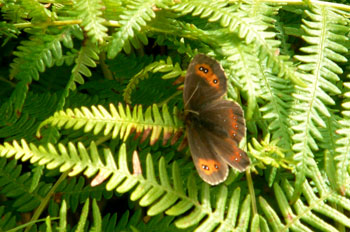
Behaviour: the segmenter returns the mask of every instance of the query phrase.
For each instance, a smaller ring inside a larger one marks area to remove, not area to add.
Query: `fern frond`
[[[299,215],[305,215],[305,217],[301,216],[301,218],[314,227],[320,229],[325,228],[329,231],[338,231],[334,227],[325,222],[321,217],[317,216],[321,214],[325,217],[329,218],[338,222],[339,223],[344,225],[349,228],[350,226],[350,218],[346,217],[343,213],[338,211],[333,207],[326,203],[327,195],[324,195],[320,197],[317,197],[309,183],[306,180],[303,185],[303,191],[302,189],[303,194],[307,201],[307,205],[300,200],[297,201],[294,206],[295,209]],[[291,199],[293,191],[292,186],[285,179],[283,182],[283,188],[289,199]]]
[[[173,64],[171,57],[168,57],[166,61],[162,60],[151,63],[135,75],[132,77],[124,91],[123,95],[125,103],[131,104],[131,95],[132,91],[136,88],[139,81],[145,79],[149,77],[149,72],[155,73],[158,72],[164,73],[169,72],[161,77],[164,79],[168,79],[176,77],[182,75],[184,75],[184,71],[180,67],[179,63]]]
[[[259,199],[259,203],[263,212],[264,212],[266,218],[273,230],[274,231],[283,231],[284,226],[279,217],[279,216],[274,210],[262,196],[260,196]]]
[[[247,104],[247,109],[245,112],[245,116],[247,120],[252,119],[253,115],[257,108],[257,102],[260,97],[262,88],[260,84],[262,77],[263,70],[261,70],[257,60],[256,54],[252,53],[253,46],[248,46],[241,43],[239,38],[232,36],[230,44],[224,47],[224,54],[227,54],[228,56],[227,60],[232,62],[235,65],[231,65],[227,68],[232,69],[233,76],[239,78],[242,88],[246,92]]]
[[[131,132],[135,130],[137,135],[140,135],[143,131],[143,141],[150,135],[150,143],[153,144],[157,141],[163,131],[164,140],[169,140],[171,134],[180,129],[182,124],[176,117],[172,117],[169,113],[166,105],[163,106],[161,115],[157,106],[149,107],[144,114],[141,105],[137,107],[131,112],[129,105],[124,109],[120,103],[117,110],[113,104],[110,104],[110,112],[100,105],[96,107],[94,105],[90,110],[85,107],[78,109],[62,111],[57,112],[51,117],[46,120],[41,124],[40,128],[45,125],[49,124],[53,126],[63,127],[66,129],[71,128],[77,130],[83,127],[85,132],[93,131],[94,134],[99,134],[102,130],[105,136],[109,134],[114,138],[118,136],[125,141],[130,136]]]
[[[76,27],[66,27],[56,34],[45,34],[43,30],[39,32],[32,31],[33,34],[28,41],[23,41],[14,54],[17,56],[11,65],[10,78],[14,77],[20,81],[13,92],[10,100],[16,110],[20,111],[24,103],[28,90],[28,86],[33,80],[39,80],[39,72],[44,72],[47,67],[52,67],[57,62],[62,59],[62,50],[61,41],[71,40],[71,31]]]
[[[295,198],[301,186],[305,179],[305,171],[309,168],[307,159],[313,157],[313,151],[318,150],[318,146],[315,139],[322,140],[322,135],[317,127],[326,127],[326,122],[322,119],[322,115],[329,118],[331,116],[325,104],[335,104],[334,100],[328,94],[338,94],[341,92],[335,84],[335,81],[339,80],[338,74],[342,74],[342,69],[334,62],[345,62],[347,59],[340,53],[345,53],[349,50],[345,46],[347,39],[346,35],[349,30],[345,25],[347,20],[340,14],[325,6],[317,8],[315,6],[312,11],[305,11],[311,20],[304,20],[303,27],[307,35],[303,36],[304,40],[312,45],[300,49],[310,55],[300,55],[294,56],[302,62],[298,67],[299,70],[298,74],[308,87],[304,88],[297,87],[297,91],[293,96],[295,97],[294,108],[296,112],[291,118],[298,124],[292,127],[296,134],[292,138],[294,142],[293,148],[296,152],[294,159],[298,163],[297,168],[297,177]]]
[[[276,145],[279,141],[277,139],[270,141],[270,136],[269,134],[265,136],[265,138],[260,143],[254,138],[252,139],[252,143],[248,143],[248,148],[251,155],[258,160],[259,160],[263,163],[261,163],[257,165],[261,168],[265,168],[264,164],[272,166],[277,168],[282,167],[288,169],[293,169],[290,165],[291,162],[286,159],[284,154],[283,149],[282,149]]]
[[[31,186],[33,178],[29,172],[22,174],[22,165],[17,165],[16,159],[8,162],[5,158],[0,158],[0,179],[1,193],[8,198],[8,201],[11,202],[11,206],[15,208],[20,212],[28,212],[36,208],[40,203],[42,199],[47,193],[49,190],[50,186],[41,181],[35,188],[31,190]]]
[[[33,24],[34,23],[45,22],[54,19],[54,15],[50,10],[46,9],[45,5],[38,2],[34,0],[23,0],[21,4],[21,5],[25,10],[28,14],[28,17],[30,17]]]
[[[147,45],[148,40],[145,34],[139,32],[143,29],[141,28],[147,24],[148,20],[149,21],[156,16],[152,9],[154,5],[154,1],[152,0],[142,1],[144,0],[136,0],[129,4],[123,13],[120,17],[121,19],[119,22],[121,26],[117,32],[112,35],[112,39],[109,43],[108,48],[108,58],[110,59],[114,58],[123,48],[126,53],[130,53],[131,49],[130,41],[135,48],[140,48],[140,42]]]
[[[350,185],[350,177],[348,169],[350,162],[350,106],[349,102],[350,92],[348,91],[350,88],[350,82],[343,83],[347,91],[344,94],[345,100],[342,105],[343,109],[342,113],[344,117],[339,123],[340,129],[337,130],[337,134],[341,136],[336,142],[336,153],[334,159],[336,162],[336,180],[338,187],[340,191],[343,195],[350,193],[348,186]]]
[[[56,192],[62,195],[62,199],[66,201],[68,205],[68,209],[70,209],[75,212],[79,205],[86,201],[88,198],[92,198],[100,199],[104,196],[104,199],[109,199],[113,196],[113,192],[105,191],[105,185],[103,184],[93,187],[87,186],[83,177],[78,178],[74,178],[63,181],[57,188]]]
[[[24,138],[30,141],[36,140],[33,133],[37,128],[42,121],[43,120],[55,112],[56,108],[57,98],[57,94],[51,95],[47,93],[42,94],[38,94],[28,93],[27,100],[23,106],[23,111],[21,117],[17,120],[12,122],[9,120],[1,123],[0,132],[0,138],[4,138],[7,140],[14,140]]]
[[[213,22],[219,21],[222,27],[228,28],[230,32],[234,32],[241,38],[245,39],[246,43],[249,44],[253,43],[257,47],[258,57],[263,60],[267,56],[268,60],[267,65],[272,69],[277,71],[279,76],[284,76],[291,79],[292,81],[301,86],[304,86],[303,82],[295,74],[294,68],[288,60],[289,57],[280,55],[277,57],[275,53],[277,49],[278,51],[279,41],[272,39],[277,35],[273,32],[267,30],[271,24],[268,24],[258,17],[255,18],[250,16],[250,7],[243,4],[228,6],[226,2],[218,2],[214,4],[212,1],[188,0],[175,5],[172,10],[184,14],[192,13],[192,15],[204,18],[208,18],[208,21]]]
[[[292,142],[291,136],[292,134],[288,120],[289,111],[292,100],[291,94],[294,90],[290,87],[292,83],[288,80],[280,78],[272,74],[272,73],[265,69],[265,70],[261,76],[262,77],[260,86],[262,90],[261,97],[267,102],[264,106],[259,109],[263,114],[263,118],[267,120],[269,132],[272,134],[272,139],[279,139],[278,145],[286,151],[290,151]]]
[[[81,47],[81,48],[76,59],[75,60],[75,65],[72,70],[71,80],[69,81],[68,86],[70,89],[75,90],[76,87],[75,82],[82,84],[84,83],[84,79],[82,75],[89,77],[91,76],[91,72],[88,67],[96,67],[96,62],[99,58],[98,54],[98,50],[97,45],[91,42],[87,42],[85,46]]]
[[[310,232],[314,231],[302,223],[301,218],[304,221],[311,223],[312,226],[316,226],[318,222],[327,229],[332,229],[329,231],[334,231],[333,227],[327,223],[323,223],[322,220],[311,212],[314,206],[306,207],[308,206],[302,207],[304,206],[301,200],[297,200],[293,205],[296,212],[290,207],[288,201],[287,196],[292,197],[293,191],[292,187],[288,184],[289,189],[284,189],[284,192],[282,189],[276,182],[274,188],[275,195],[284,218],[287,224],[282,228],[285,230],[289,228],[293,230],[300,231],[306,231]],[[287,183],[287,181],[284,182]]]
[[[11,215],[11,213],[10,212],[6,212],[6,207],[4,206],[0,206],[0,229],[3,231],[8,231],[16,226],[16,220],[15,216]]]
[[[106,36],[107,38],[107,28],[102,24],[106,21],[102,16],[101,18],[102,13],[102,9],[103,7],[100,1],[98,0],[80,0],[76,2],[75,8],[78,13],[78,18],[82,19],[82,21],[81,25],[87,32],[88,36],[90,36],[93,43],[97,42],[99,43],[103,43],[105,39]]]
[[[103,150],[104,159],[102,160],[95,144],[92,142],[89,151],[80,143],[76,146],[69,142],[67,149],[64,145],[59,144],[57,148],[50,144],[47,148],[40,146],[38,147],[33,144],[27,144],[23,139],[20,146],[16,141],[13,144],[7,143],[0,145],[0,156],[5,157],[13,157],[23,161],[30,160],[30,162],[45,166],[50,169],[59,168],[61,172],[69,171],[69,176],[75,176],[83,172],[87,177],[91,177],[97,173],[106,177],[110,177],[106,184],[106,189],[110,191],[114,189],[118,192],[122,193],[132,191],[130,198],[134,201],[139,200],[139,204],[144,207],[151,206],[148,210],[148,215],[153,215],[164,212],[170,215],[175,215],[179,216],[192,209],[187,216],[180,217],[175,223],[176,226],[183,228],[198,224],[206,215],[207,219],[200,223],[200,228],[207,227],[213,229],[218,226],[223,232],[229,228],[235,228],[236,223],[231,223],[236,221],[237,217],[237,211],[239,207],[240,191],[238,187],[228,203],[228,211],[225,215],[228,192],[226,187],[222,185],[219,190],[215,208],[211,204],[209,186],[204,183],[200,190],[202,198],[198,199],[198,190],[193,178],[189,178],[188,187],[188,195],[185,194],[179,174],[179,170],[175,162],[173,165],[173,184],[171,184],[166,168],[164,157],[159,160],[159,182],[154,169],[152,158],[148,155],[146,161],[146,178],[141,175],[135,175],[130,172],[127,162],[126,146],[122,144],[118,157],[118,163],[114,161],[112,151],[108,149]],[[248,227],[250,213],[250,198],[249,194],[245,199],[240,210],[238,226]]]
[[[293,200],[294,189],[286,178],[282,179],[282,188],[279,184],[275,183],[274,186],[275,195],[286,224],[283,224],[278,217],[276,213],[268,204],[265,199],[261,198],[259,199],[262,208],[271,226],[278,231],[286,230],[290,228],[294,230],[309,231],[335,231],[333,232],[339,231],[329,223],[331,220],[335,220],[341,225],[349,228],[350,219],[341,210],[349,210],[350,204],[350,200],[338,194],[333,190],[329,188],[327,181],[327,176],[323,175],[315,164],[315,161],[310,161],[311,168],[307,170],[306,174],[308,178],[303,184],[301,189],[302,197],[298,198],[291,206],[289,202]]]
[[[2,44],[3,47],[11,38],[16,38],[20,31],[13,25],[6,22],[0,22],[0,38],[5,38],[3,43]]]
[[[38,80],[39,78],[39,72],[44,72],[46,67],[52,67],[55,59],[60,59],[62,56],[62,49],[60,41],[63,35],[61,34],[56,35],[40,34],[35,34],[27,41],[23,41],[21,45],[18,48],[18,52],[17,50],[14,54],[19,58],[15,58],[13,63],[11,65],[11,71],[10,76],[20,80],[23,80],[29,83],[33,80],[31,79]]]

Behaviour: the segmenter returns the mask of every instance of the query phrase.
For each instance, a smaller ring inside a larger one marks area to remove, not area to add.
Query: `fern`
[[[47,124],[56,125],[60,127],[79,129],[83,127],[85,132],[88,132],[92,130],[95,135],[103,130],[104,135],[111,133],[112,139],[118,136],[125,141],[133,130],[139,135],[144,131],[143,140],[145,140],[150,133],[150,144],[154,144],[158,139],[163,131],[164,137],[167,140],[172,133],[179,129],[180,123],[176,118],[172,119],[165,104],[163,107],[162,116],[156,106],[150,107],[146,110],[145,115],[143,115],[142,108],[141,106],[136,108],[131,112],[129,107],[124,108],[120,103],[118,106],[118,110],[110,103],[110,109],[111,113],[101,106],[97,108],[93,107],[91,111],[86,108],[70,110],[58,112],[53,116],[45,121],[41,126],[41,127]]]
[[[29,189],[33,180],[29,172],[21,175],[21,165],[16,165],[15,159],[8,163],[3,158],[0,160],[1,170],[0,177],[0,181],[2,189],[2,194],[8,198],[11,206],[20,212],[28,212],[36,208],[40,203],[42,196],[46,194],[50,187],[49,185],[42,183],[38,185],[32,190]]]
[[[267,25],[261,24],[261,21],[256,21],[257,19],[247,17],[249,12],[245,12],[244,5],[242,5],[243,11],[238,11],[236,6],[225,8],[224,7],[228,4],[224,2],[213,5],[211,1],[206,2],[204,1],[189,1],[175,6],[174,10],[182,12],[186,14],[192,12],[193,15],[199,15],[202,17],[206,17],[210,16],[208,20],[214,22],[220,20],[221,25],[228,28],[230,32],[236,32],[240,38],[244,38],[247,44],[254,42],[258,47],[259,51],[259,56],[268,55],[268,64],[270,64],[272,68],[279,70],[279,75],[291,78],[296,84],[303,85],[302,81],[295,75],[292,67],[290,67],[290,63],[285,61],[288,58],[284,56],[275,56],[274,52],[279,43],[269,38],[275,37],[274,33],[266,31]]]
[[[167,61],[162,60],[152,63],[147,66],[133,77],[129,82],[128,86],[126,87],[123,95],[124,97],[124,101],[129,104],[131,103],[131,94],[132,90],[136,87],[140,80],[145,79],[143,78],[148,78],[149,75],[148,72],[169,72],[161,77],[164,79],[167,79],[176,77],[182,74],[183,74],[183,72],[177,62],[174,66],[170,57],[168,57]]]
[[[148,44],[148,39],[143,33],[139,33],[144,25],[145,26],[148,20],[149,21],[156,16],[152,9],[154,2],[152,1],[141,1],[139,0],[134,2],[127,6],[128,10],[122,13],[120,22],[121,27],[113,36],[112,40],[109,44],[108,51],[108,57],[111,59],[115,57],[123,48],[126,53],[130,53],[131,49],[130,41],[135,48],[139,48],[141,44],[140,41],[144,44]]]
[[[78,1],[76,5],[76,9],[79,13],[78,17],[82,19],[82,24],[81,24],[88,33],[88,35],[92,37],[92,42],[97,42],[102,43],[107,35],[106,30],[107,32],[107,28],[102,24],[105,22],[105,19],[101,17],[102,13],[100,10],[102,7],[102,3],[101,5],[99,1],[90,0],[92,1]]]
[[[321,140],[322,136],[317,126],[322,127],[327,127],[321,116],[330,117],[330,114],[325,104],[335,104],[334,100],[328,94],[339,94],[340,90],[335,86],[334,82],[340,79],[336,74],[341,74],[342,70],[335,62],[345,62],[346,58],[340,54],[348,51],[344,45],[346,38],[343,34],[348,30],[342,25],[346,22],[333,11],[325,7],[314,7],[312,12],[306,11],[311,21],[304,20],[304,29],[308,35],[303,37],[311,45],[301,50],[311,55],[299,55],[295,57],[304,63],[298,66],[300,76],[308,86],[307,88],[297,88],[297,92],[294,95],[295,99],[294,108],[297,113],[292,115],[292,119],[299,125],[293,126],[295,133],[293,137],[294,143],[293,148],[296,152],[294,158],[298,163],[297,186],[300,186],[305,181],[304,175],[305,171],[309,168],[307,160],[313,157],[312,150],[319,150],[315,139]],[[334,32],[333,27],[338,28]],[[315,37],[315,33],[321,36]]]
[[[16,218],[9,212],[6,213],[6,209],[5,206],[1,206],[0,209],[0,213],[1,217],[0,226],[1,230],[6,231],[7,231],[12,228],[15,227],[16,223]]]
[[[76,88],[75,83],[76,82],[82,84],[84,83],[84,79],[82,75],[89,77],[91,76],[91,72],[88,67],[96,67],[96,63],[95,60],[98,60],[97,50],[96,46],[92,43],[87,43],[87,46],[82,47],[75,61],[76,64],[72,70],[72,75],[67,87],[73,90]]]
[[[349,5],[345,3],[310,1],[293,2],[229,1],[190,0],[125,1],[105,0],[40,2],[31,0],[18,1],[9,0],[1,2],[0,36],[2,40],[0,79],[0,191],[2,195],[0,211],[0,230],[49,231],[295,231],[346,231],[350,228],[349,171],[349,95],[348,91]],[[182,81],[190,61],[197,53],[204,53],[216,59],[224,68],[228,81],[227,98],[236,100],[242,107],[246,121],[246,137],[241,145],[251,159],[251,165],[245,174],[232,171],[225,182],[218,186],[208,186],[198,176],[186,146],[185,124],[183,114]]]
[[[127,163],[127,158],[125,145],[120,148],[118,159],[118,163],[115,162],[111,151],[107,149],[103,150],[104,162],[101,158],[96,146],[93,142],[90,147],[90,152],[80,143],[77,147],[71,143],[66,147],[61,144],[56,148],[50,144],[47,149],[41,146],[37,147],[33,144],[26,144],[23,139],[20,146],[16,141],[12,144],[6,143],[0,147],[0,155],[3,157],[14,157],[23,161],[28,160],[33,163],[44,165],[49,169],[59,168],[61,172],[69,171],[69,176],[75,176],[82,172],[88,177],[94,176],[97,172],[106,178],[110,177],[106,185],[106,189],[110,191],[114,189],[118,192],[122,193],[134,189],[129,197],[134,201],[140,200],[139,204],[144,207],[149,205],[148,214],[152,216],[164,211],[170,215],[180,215],[186,212],[194,206],[196,206],[190,214],[179,219],[174,223],[179,227],[185,228],[197,224],[204,216],[208,215],[208,217],[197,230],[201,232],[200,228],[214,228],[219,225],[220,230],[227,231],[227,226],[232,230],[236,224],[231,222],[236,218],[239,203],[239,190],[238,188],[229,203],[229,209],[228,214],[224,218],[224,212],[226,208],[227,190],[223,185],[220,189],[215,211],[211,211],[209,186],[205,183],[201,188],[201,198],[198,200],[198,191],[193,178],[189,179],[188,186],[192,186],[189,190],[188,196],[186,195],[179,178],[179,169],[175,162],[173,165],[173,187],[171,184],[165,166],[164,159],[160,158],[159,167],[160,181],[158,181],[155,175],[152,159],[150,155],[147,156],[146,165],[147,169],[145,178],[141,175],[133,175],[129,170]],[[240,221],[245,222],[246,228],[250,211],[249,195],[244,202],[240,212]]]

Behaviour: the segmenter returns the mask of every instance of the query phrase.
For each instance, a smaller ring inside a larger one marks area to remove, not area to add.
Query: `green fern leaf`
[[[289,57],[280,55],[276,57],[275,53],[279,45],[279,41],[271,39],[275,37],[275,33],[267,30],[270,25],[265,23],[259,17],[255,18],[249,15],[251,12],[250,5],[246,6],[245,4],[228,6],[226,2],[220,2],[214,3],[211,1],[188,0],[174,6],[173,10],[180,12],[183,14],[187,14],[192,12],[193,15],[198,15],[203,18],[208,18],[208,21],[213,22],[219,21],[222,26],[229,29],[230,32],[234,32],[241,38],[245,39],[247,45],[252,43],[257,46],[256,51],[258,51],[258,56],[263,60],[267,55],[268,59],[267,65],[272,69],[278,71],[278,75],[289,78],[298,85],[305,86],[298,76],[295,73],[294,68],[288,60]],[[269,8],[265,6],[269,15],[272,11]]]
[[[90,42],[81,48],[75,61],[76,64],[72,70],[72,74],[71,79],[68,86],[70,89],[75,90],[76,87],[75,82],[82,84],[84,83],[84,79],[82,75],[89,77],[91,76],[91,72],[88,67],[96,67],[96,62],[94,61],[99,59],[98,54],[98,49],[95,44],[94,44]]]
[[[228,225],[235,228],[235,224],[231,222],[236,218],[239,201],[239,190],[238,188],[229,203],[229,213],[225,216],[227,193],[226,187],[222,186],[216,199],[216,206],[214,210],[210,202],[210,196],[209,185],[204,183],[201,189],[201,199],[198,201],[198,191],[193,178],[189,178],[189,183],[188,196],[183,194],[184,191],[178,192],[173,189],[169,182],[163,159],[161,159],[159,168],[160,182],[156,176],[151,156],[148,155],[146,161],[146,178],[141,175],[134,175],[130,173],[127,162],[127,158],[125,144],[121,148],[118,157],[118,165],[114,160],[112,153],[109,149],[104,149],[104,162],[101,158],[97,149],[96,145],[92,143],[89,151],[80,143],[76,146],[69,142],[67,149],[61,144],[58,145],[58,151],[53,145],[49,145],[46,149],[42,146],[37,147],[33,144],[27,144],[23,139],[20,146],[16,141],[12,144],[6,143],[0,146],[0,156],[12,157],[13,156],[17,159],[26,160],[43,165],[50,169],[59,168],[61,172],[69,171],[69,176],[75,176],[83,172],[88,178],[94,175],[98,172],[105,177],[110,177],[106,185],[107,190],[115,189],[118,191],[125,181],[136,184],[130,186],[129,190],[133,189],[130,197],[132,201],[140,200],[140,206],[153,206],[148,210],[148,214],[159,213],[163,210],[172,209],[172,213],[179,214],[179,212],[174,212],[174,206],[181,204],[180,200],[190,202],[195,207],[188,216],[184,216],[175,222],[177,226],[185,228],[198,223],[203,217],[208,216],[206,220],[201,223],[201,227],[208,227],[212,229],[219,225],[226,229]],[[250,215],[250,198],[248,195],[243,204],[240,213],[237,225],[247,227]],[[168,204],[161,206],[155,202],[165,202],[165,199],[172,199],[173,204],[178,201],[177,205]],[[178,187],[178,180],[176,180],[173,185]],[[131,179],[135,181],[127,180]]]
[[[149,0],[145,1],[138,0],[128,5],[126,9],[120,17],[121,19],[119,22],[121,26],[117,32],[113,34],[113,37],[108,46],[108,58],[111,59],[115,57],[123,48],[126,53],[130,53],[131,50],[130,39],[134,47],[138,48],[137,43],[138,45],[140,40],[143,44],[147,44],[148,40],[146,36],[143,32],[140,32],[147,23],[149,21],[156,16],[152,8],[154,5],[154,1]]]
[[[310,54],[311,55],[295,56],[303,63],[298,66],[299,70],[298,74],[308,86],[307,88],[298,88],[296,93],[293,95],[296,99],[293,106],[297,113],[292,115],[292,119],[298,124],[292,127],[295,132],[293,139],[294,143],[293,148],[296,152],[294,160],[298,162],[297,169],[297,179],[294,200],[298,194],[305,179],[304,173],[308,168],[308,159],[313,157],[313,150],[318,150],[318,146],[315,139],[322,140],[322,136],[318,127],[327,127],[321,115],[328,117],[331,116],[325,104],[335,104],[333,99],[328,94],[339,94],[340,90],[336,86],[334,82],[339,80],[338,74],[342,73],[342,69],[334,62],[345,62],[346,58],[340,54],[348,51],[344,45],[347,39],[345,35],[348,31],[347,27],[342,26],[345,22],[343,16],[332,10],[324,6],[321,7],[314,7],[312,12],[308,11],[306,12],[311,21],[304,20],[304,29],[308,35],[302,37],[311,45],[300,50]],[[334,28],[337,28],[335,32]]]
[[[155,73],[158,72],[166,73],[167,72],[168,73],[162,76],[163,79],[168,79],[180,76],[180,75],[184,75],[184,71],[180,67],[179,63],[173,64],[171,57],[168,57],[166,61],[162,60],[154,62],[148,65],[143,69],[131,78],[127,86],[124,91],[123,96],[126,103],[131,104],[131,96],[132,92],[137,86],[140,81],[149,77],[149,72]]]
[[[15,216],[14,216],[9,212],[5,212],[7,211],[5,206],[0,206],[0,214],[1,218],[0,223],[0,227],[2,231],[8,231],[16,226],[16,220]]]
[[[121,104],[118,105],[118,111],[113,104],[110,104],[110,112],[100,105],[96,107],[92,106],[91,110],[85,107],[78,109],[62,111],[57,112],[51,117],[44,121],[39,128],[45,125],[50,124],[54,126],[63,127],[66,129],[71,128],[77,130],[83,127],[85,132],[93,131],[94,134],[99,134],[102,130],[105,135],[111,134],[112,138],[119,136],[125,141],[129,136],[133,129],[139,135],[143,130],[146,136],[142,140],[146,139],[150,132],[152,132],[150,136],[150,143],[154,144],[159,138],[163,130],[164,140],[168,141],[170,135],[180,129],[182,124],[178,119],[174,118],[169,114],[167,106],[163,105],[162,113],[161,115],[157,106],[149,107],[144,114],[141,106],[135,108],[132,114],[128,105],[125,110]],[[38,136],[40,136],[40,132],[38,132]]]
[[[82,25],[85,31],[86,30],[88,35],[91,37],[91,41],[94,43],[96,42],[103,43],[105,38],[107,35],[107,28],[102,24],[106,21],[105,19],[101,17],[102,13],[102,4],[97,0],[79,0],[81,1],[77,1],[76,6],[75,4],[76,9],[79,13],[78,17],[82,19],[81,27]]]
[[[348,191],[349,193],[350,176],[348,172],[348,168],[350,160],[350,121],[349,119],[350,113],[349,109],[350,107],[348,99],[350,95],[349,92],[345,92],[344,95],[346,100],[342,105],[344,109],[342,113],[344,117],[342,120],[339,120],[339,128],[336,133],[341,136],[336,142],[336,154],[334,158],[336,162],[336,174],[335,176],[339,192],[340,191],[344,196]],[[346,82],[344,85],[347,91],[350,87],[350,83]]]

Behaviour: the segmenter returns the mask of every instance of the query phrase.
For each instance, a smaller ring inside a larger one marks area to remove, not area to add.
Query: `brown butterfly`
[[[185,106],[185,113],[186,131],[190,149],[195,166],[201,178],[206,182],[212,185],[216,185],[226,180],[229,172],[229,165],[239,171],[243,171],[249,166],[250,161],[246,153],[237,146],[245,135],[245,122],[242,109],[237,103],[228,100],[222,99],[227,90],[227,80],[224,72],[220,64],[215,60],[203,54],[198,54],[191,62],[188,68],[184,85],[183,98]]]

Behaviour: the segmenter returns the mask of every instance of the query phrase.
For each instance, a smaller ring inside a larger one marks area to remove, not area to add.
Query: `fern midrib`
[[[155,127],[159,127],[173,130],[178,130],[182,128],[181,125],[177,126],[174,124],[166,124],[166,120],[162,120],[163,124],[157,123],[154,119],[153,122],[147,121],[140,122],[135,120],[123,119],[109,118],[105,118],[101,119],[89,117],[90,116],[84,117],[78,117],[76,116],[72,117],[68,115],[64,116],[60,115],[59,118],[60,121],[66,121],[65,125],[66,123],[67,125],[68,121],[76,120],[77,122],[81,121],[85,121],[87,123],[83,125],[85,125],[91,123],[95,124],[99,123],[106,124],[114,124],[119,125],[114,127],[125,128],[127,128],[129,124],[130,125],[139,125],[143,128],[150,127],[148,126]],[[51,121],[58,119],[56,118],[51,118],[51,120],[49,119]],[[74,127],[76,123],[72,126]]]
[[[278,115],[278,118],[274,118],[275,121],[276,119],[279,123],[279,128],[281,128],[277,130],[281,130],[282,127],[282,130],[287,133],[282,133],[285,139],[290,140],[290,136],[288,132],[288,125],[289,124],[283,123],[287,121],[281,119],[285,117],[283,117],[283,113],[279,110],[279,106],[280,106],[276,100],[276,96],[277,97],[274,93],[273,89],[270,84],[270,82],[267,76],[263,72],[262,77],[264,78],[265,84],[265,88],[267,89],[270,96],[270,103],[272,103],[274,110]],[[291,146],[291,143],[283,143],[288,146],[286,149],[290,150]]]
[[[313,107],[315,99],[317,98],[316,94],[319,82],[319,79],[322,78],[321,75],[321,71],[322,61],[324,57],[324,53],[326,37],[326,30],[327,26],[327,21],[324,12],[324,7],[322,7],[322,19],[321,24],[322,24],[320,36],[317,37],[320,38],[320,42],[318,46],[317,60],[316,65],[317,68],[314,69],[312,83],[312,89],[310,101],[309,100],[307,114],[305,122],[306,122],[306,127],[304,131],[303,148],[304,146],[303,154],[309,154],[309,152],[307,152],[308,143],[307,139],[309,133],[309,136],[312,136],[310,132],[310,126],[312,118],[311,117]],[[304,162],[306,162],[305,159]]]

